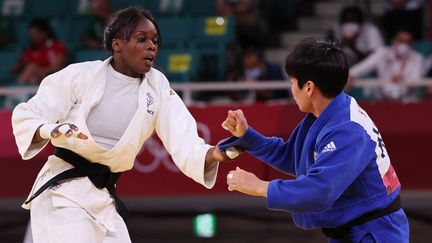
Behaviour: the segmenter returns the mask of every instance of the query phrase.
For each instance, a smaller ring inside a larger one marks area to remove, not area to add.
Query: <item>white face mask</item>
[[[360,31],[360,26],[358,23],[352,22],[346,22],[348,23],[344,23],[341,28],[342,36],[346,38],[351,38]]]
[[[253,79],[256,80],[260,77],[261,73],[261,69],[258,67],[256,68],[245,70],[245,77],[249,79]]]
[[[410,46],[404,43],[397,43],[399,44],[394,44],[393,47],[394,52],[395,50],[396,55],[400,56],[404,56],[409,52],[410,48]]]

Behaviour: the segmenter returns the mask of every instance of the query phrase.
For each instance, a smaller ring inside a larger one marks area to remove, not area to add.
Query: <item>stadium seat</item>
[[[212,1],[206,0],[202,0],[198,1],[194,0],[183,0],[184,10],[184,11],[186,15],[195,16],[216,16],[217,14],[217,2],[216,0]]]
[[[226,47],[234,38],[235,25],[234,18],[230,17],[201,17],[196,19],[193,33],[195,34],[193,45],[196,48],[200,50],[199,64],[200,62],[199,71],[200,77],[202,77],[203,81],[209,81],[222,80],[225,75],[225,67]]]
[[[164,48],[160,50],[157,59],[157,63],[156,67],[162,71],[167,77],[169,81],[174,82],[186,82],[194,80],[196,78],[197,70],[197,65],[198,59],[197,50],[183,49],[170,49]]]
[[[193,24],[192,19],[188,17],[179,18],[177,17],[173,17],[169,18],[165,17],[166,18],[159,18],[157,21],[161,32],[162,40],[162,48],[174,48],[187,47],[188,43],[192,40],[193,36],[192,29]]]
[[[259,6],[259,8],[263,16],[271,16],[279,18],[285,18],[294,17],[295,15],[295,2],[292,0],[267,0],[263,1],[260,1]]]
[[[73,30],[70,35],[70,41],[68,46],[73,50],[86,49],[81,41],[81,38],[85,31],[86,31],[87,27],[92,20],[93,17],[88,15],[79,15],[71,19],[71,25]]]
[[[70,15],[69,12],[70,14],[69,4],[65,3],[64,1],[54,0],[26,0],[26,12],[33,18],[65,18]]]
[[[28,27],[29,23],[28,21],[22,20],[14,23],[17,39],[17,44],[22,48],[28,47],[29,43]]]
[[[134,6],[145,7],[149,5],[149,1],[145,0],[111,0],[111,2],[115,9],[123,8],[131,6]]]
[[[413,48],[420,53],[425,57],[432,54],[432,42],[428,41],[421,41],[413,43]]]
[[[175,16],[182,15],[184,10],[184,0],[149,0],[149,5],[148,3],[147,8],[151,11],[154,16],[159,17],[165,16],[170,17]]]
[[[1,15],[5,17],[19,17],[23,15],[25,8],[25,0],[0,0],[1,11]]]
[[[18,60],[20,56],[20,52],[18,51],[2,51],[4,52],[0,52],[0,84],[2,85],[6,85],[13,84],[15,80],[15,76],[11,73],[11,69]]]
[[[94,61],[97,60],[104,60],[111,55],[107,51],[101,50],[79,50],[74,53],[74,59],[73,57],[74,62]]]
[[[70,18],[66,19],[59,19],[55,18],[50,20],[50,23],[55,33],[57,38],[67,44],[70,40],[72,31],[71,30],[71,20]]]
[[[195,19],[195,24],[194,28],[195,38],[197,42],[213,42],[226,43],[230,41],[234,38],[235,26],[235,21],[233,17],[224,17],[214,16],[212,17],[199,17]]]

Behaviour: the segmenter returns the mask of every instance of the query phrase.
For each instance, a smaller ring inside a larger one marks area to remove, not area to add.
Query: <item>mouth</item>
[[[155,59],[155,55],[149,55],[145,57],[144,56],[144,60],[150,64],[154,64],[153,63]]]

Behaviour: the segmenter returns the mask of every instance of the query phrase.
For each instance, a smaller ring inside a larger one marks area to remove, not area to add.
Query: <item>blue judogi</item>
[[[242,138],[231,137],[218,146],[223,149],[233,146],[241,147],[254,156],[281,171],[296,176],[296,180],[275,180],[271,181],[268,188],[267,201],[269,209],[292,212],[293,221],[298,226],[305,229],[318,228],[331,228],[343,225],[369,212],[386,208],[398,195],[400,191],[400,183],[392,166],[383,141],[377,128],[364,110],[359,107],[355,99],[342,92],[328,105],[318,118],[311,114],[307,115],[296,128],[287,142],[279,138],[263,136],[250,127]],[[398,211],[352,228],[350,238],[355,242],[367,242],[368,237],[379,242],[408,242],[409,236],[408,221],[402,209]]]

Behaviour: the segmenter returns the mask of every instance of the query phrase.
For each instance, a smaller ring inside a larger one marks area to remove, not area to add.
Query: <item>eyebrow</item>
[[[149,32],[142,30],[137,30],[139,31],[135,31],[134,34],[142,34],[146,35],[150,33]],[[156,30],[156,34],[158,35],[159,34]]]

